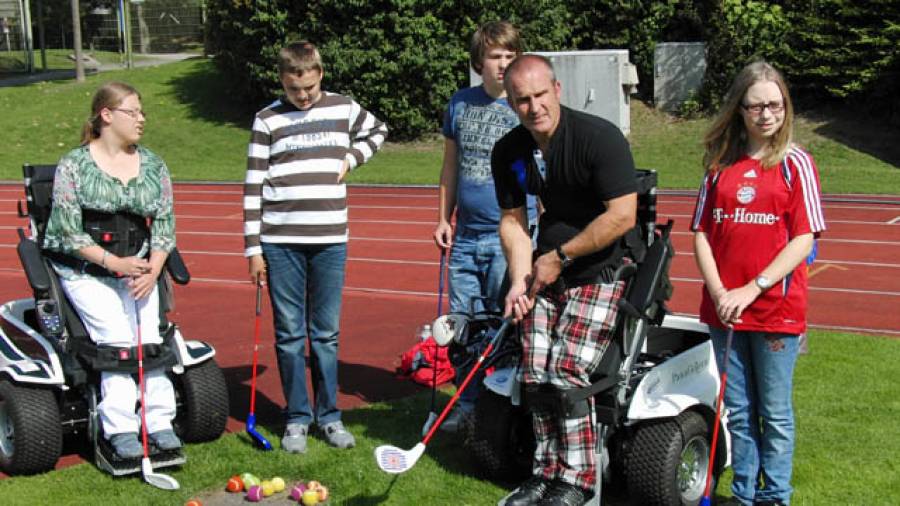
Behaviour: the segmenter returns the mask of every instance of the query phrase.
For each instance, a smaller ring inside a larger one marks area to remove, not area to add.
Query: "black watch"
[[[565,254],[562,249],[562,244],[556,247],[555,251],[561,262],[561,265],[564,270],[566,268],[574,262],[574,260]]]

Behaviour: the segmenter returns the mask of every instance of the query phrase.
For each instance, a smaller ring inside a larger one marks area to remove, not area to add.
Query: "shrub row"
[[[438,130],[445,104],[453,92],[468,83],[468,40],[478,25],[489,20],[508,19],[520,27],[528,50],[627,48],[639,71],[641,93],[647,97],[652,89],[653,52],[657,41],[706,41],[708,66],[701,102],[706,108],[716,107],[737,69],[752,59],[764,57],[784,69],[792,85],[818,100],[876,96],[888,101],[880,109],[900,112],[900,93],[896,93],[897,76],[900,11],[897,0],[787,0],[775,1],[753,0],[534,0],[530,2],[503,0],[259,0],[207,0],[207,49],[232,79],[237,98],[258,108],[264,105],[280,92],[274,57],[287,40],[306,39],[318,44],[326,65],[325,89],[350,95],[390,124],[392,140],[413,139]]]

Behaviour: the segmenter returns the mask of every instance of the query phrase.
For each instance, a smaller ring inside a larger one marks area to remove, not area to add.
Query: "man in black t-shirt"
[[[616,303],[623,291],[622,283],[612,283],[613,272],[623,260],[622,236],[635,225],[637,197],[634,166],[628,143],[617,127],[608,121],[560,106],[561,86],[555,77],[551,62],[540,55],[520,56],[506,71],[504,82],[509,100],[522,122],[496,143],[492,155],[492,169],[501,215],[499,232],[509,267],[511,286],[505,300],[505,314],[523,322],[522,380],[527,393],[545,384],[562,390],[588,386],[590,373],[599,363],[611,337],[616,317]],[[592,496],[596,478],[594,452],[596,437],[589,410],[584,416],[565,416],[551,406],[531,404],[537,447],[534,457],[535,474],[508,497],[506,505],[542,504],[581,505]],[[543,206],[536,251],[532,251],[525,208],[526,194],[538,195]]]

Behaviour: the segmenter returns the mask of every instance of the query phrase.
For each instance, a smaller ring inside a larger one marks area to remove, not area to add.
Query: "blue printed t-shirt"
[[[443,135],[457,143],[457,233],[467,230],[480,232],[485,231],[496,231],[500,217],[491,169],[491,153],[495,142],[519,124],[518,117],[505,98],[494,98],[487,94],[482,86],[464,88],[453,95],[445,113],[443,128]],[[530,221],[534,221],[536,214],[535,199],[530,198],[528,204]]]

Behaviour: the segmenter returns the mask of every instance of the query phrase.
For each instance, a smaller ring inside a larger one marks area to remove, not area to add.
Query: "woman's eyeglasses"
[[[131,117],[131,118],[136,120],[139,117],[147,118],[147,114],[143,110],[139,109],[112,108],[113,111],[119,111],[124,113]]]
[[[741,106],[744,110],[755,116],[762,114],[763,110],[767,109],[774,114],[778,114],[784,110],[784,103],[781,101],[772,101],[774,102],[759,103],[744,105],[743,103]]]

